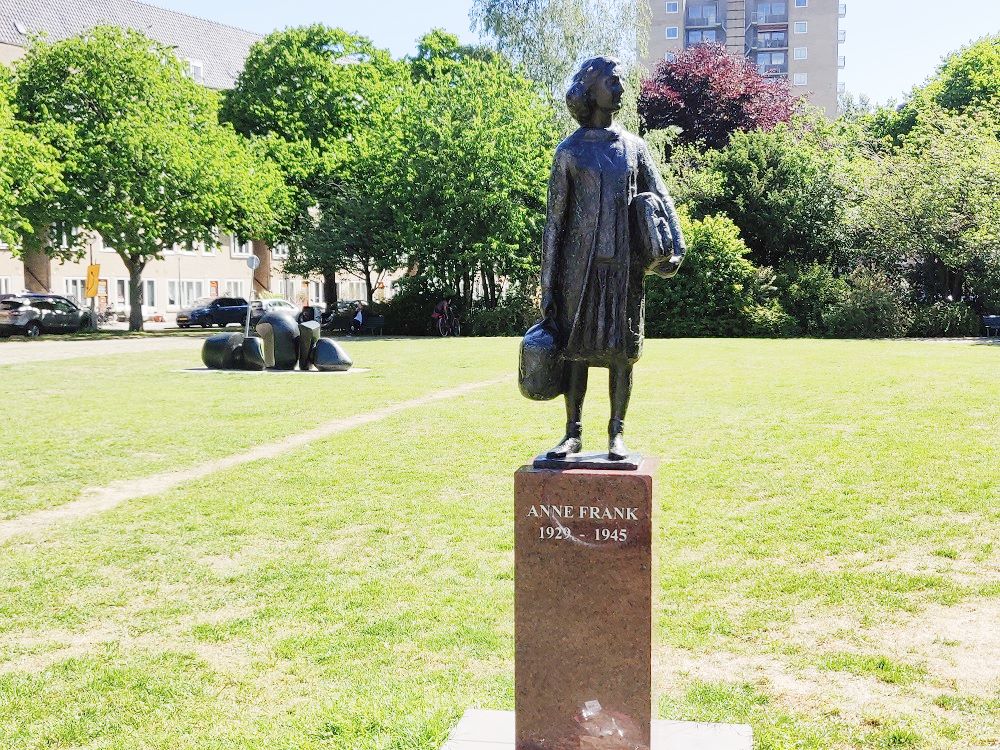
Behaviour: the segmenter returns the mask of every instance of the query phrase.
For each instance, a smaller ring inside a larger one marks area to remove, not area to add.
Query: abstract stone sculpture
[[[353,364],[352,358],[336,341],[320,337],[319,321],[297,322],[289,316],[266,314],[256,328],[262,337],[245,337],[240,333],[223,333],[211,336],[205,340],[202,349],[202,360],[206,367],[212,369],[262,371],[266,369],[281,370],[293,370],[297,363],[302,371],[308,371],[314,364],[318,370],[326,372],[341,372],[349,370]]]
[[[242,362],[244,370],[255,371],[262,371],[266,368],[265,363],[263,347],[263,339],[253,336],[242,341]]]
[[[256,326],[256,330],[262,338],[265,364],[268,369],[289,370],[294,369],[298,360],[299,325],[292,317],[278,313],[269,312],[262,316]]]
[[[214,369],[241,369],[243,361],[242,351],[243,333],[221,333],[209,337],[205,341],[202,348],[202,361],[207,368]]]
[[[320,371],[346,371],[350,369],[353,363],[352,359],[342,347],[335,340],[324,338],[320,338],[315,348],[313,363]]]
[[[298,323],[299,336],[298,341],[298,359],[299,369],[306,371],[310,369],[314,357],[314,353],[321,334],[320,327],[320,323],[314,320]]]
[[[529,397],[538,398],[564,393],[567,416],[566,436],[546,456],[558,461],[580,453],[582,446],[581,416],[590,366],[610,369],[611,416],[607,460],[622,462],[630,456],[623,439],[625,417],[632,387],[632,366],[640,358],[643,341],[644,276],[651,272],[668,278],[676,273],[686,251],[678,216],[645,141],[614,123],[614,116],[621,108],[623,89],[619,64],[614,58],[598,57],[583,62],[566,96],[567,107],[581,126],[557,147],[549,185],[547,219],[543,241],[541,278],[543,323],[554,332],[554,345],[564,363],[564,372],[554,367],[549,378],[532,370],[532,360],[550,367],[552,359],[537,349],[537,329],[533,337],[534,349],[522,350],[521,382]],[[557,374],[563,380],[557,390],[550,380]]]

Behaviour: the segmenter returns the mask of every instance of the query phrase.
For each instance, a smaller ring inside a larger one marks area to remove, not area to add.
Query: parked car
[[[250,304],[250,320],[251,330],[253,330],[260,319],[264,314],[271,312],[276,312],[286,314],[292,317],[296,317],[300,312],[299,308],[284,299],[265,299],[261,300],[253,300]]]
[[[204,298],[197,300],[191,307],[181,310],[177,316],[177,325],[182,328],[199,325],[206,328],[215,325],[223,327],[229,324],[244,324],[247,313],[247,302],[244,298],[223,297],[213,298]]]
[[[58,295],[26,293],[7,297],[0,301],[0,337],[6,337],[17,334],[35,338],[44,333],[71,333],[91,328],[91,312],[87,309],[83,309],[70,299]]]

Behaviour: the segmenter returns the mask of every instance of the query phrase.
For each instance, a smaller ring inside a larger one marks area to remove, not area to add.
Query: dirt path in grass
[[[331,421],[304,432],[285,437],[279,441],[254,447],[247,451],[176,471],[159,473],[148,477],[115,482],[103,487],[84,489],[79,499],[61,506],[31,513],[0,523],[0,545],[15,536],[38,532],[58,523],[78,520],[111,509],[124,502],[137,498],[166,492],[184,483],[195,480],[254,461],[274,457],[308,445],[312,441],[384,420],[401,412],[438,402],[457,398],[469,393],[509,381],[514,376],[509,375],[499,378],[465,384],[387,406],[377,410]]]
[[[101,356],[159,351],[198,350],[201,344],[201,337],[187,336],[177,337],[91,340],[72,340],[47,338],[43,341],[13,341],[0,344],[0,366],[35,362],[56,361],[84,357]]]

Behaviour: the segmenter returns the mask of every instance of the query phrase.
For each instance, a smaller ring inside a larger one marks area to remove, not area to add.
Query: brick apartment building
[[[163,44],[173,47],[187,66],[192,79],[212,89],[221,90],[232,88],[253,43],[262,38],[255,33],[131,0],[0,0],[0,63],[8,64],[23,55],[30,36],[43,32],[51,42],[77,35],[97,25],[113,25],[135,29]],[[200,297],[249,295],[251,283],[246,257],[256,255],[262,261],[253,275],[254,293],[271,292],[299,304],[324,304],[322,279],[309,279],[284,273],[282,265],[289,252],[283,247],[270,248],[263,242],[244,242],[222,234],[214,247],[175,247],[160,260],[149,262],[143,273],[145,316],[162,316],[168,320],[182,307]],[[35,255],[22,260],[13,256],[10,248],[0,242],[0,292],[45,291],[67,295],[82,303],[87,264],[101,264],[97,309],[112,303],[119,311],[127,310],[129,276],[119,256],[96,235],[85,235],[84,255],[78,262],[61,262]],[[366,299],[365,283],[346,274],[337,280],[339,300]]]
[[[839,50],[847,35],[840,27],[840,19],[846,16],[846,4],[837,0],[651,0],[651,29],[647,65],[650,69],[662,59],[669,58],[687,47],[702,43],[724,44],[731,54],[744,55],[756,64],[762,74],[789,79],[793,93],[802,95],[832,118],[838,113],[838,95],[843,89],[838,80],[845,61]]]

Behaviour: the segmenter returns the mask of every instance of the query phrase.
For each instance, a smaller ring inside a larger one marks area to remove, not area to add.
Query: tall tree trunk
[[[366,288],[367,304],[371,304],[373,300],[374,285],[372,279],[372,274],[371,263],[367,257],[362,257],[362,267],[364,275],[364,280]]]
[[[31,233],[22,236],[22,260],[26,289],[31,292],[46,293],[51,292],[51,260],[46,251],[48,247],[50,228],[48,224],[33,225]]]
[[[143,312],[142,308],[143,302],[142,274],[146,260],[121,254],[124,264],[129,272],[129,331],[138,332],[143,330]]]
[[[323,283],[324,297],[326,305],[326,312],[330,313],[335,311],[338,300],[338,290],[336,280],[336,272],[327,270],[323,272]]]

